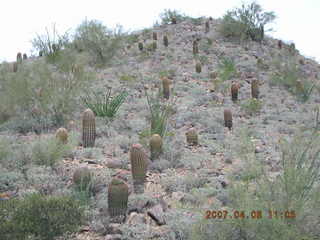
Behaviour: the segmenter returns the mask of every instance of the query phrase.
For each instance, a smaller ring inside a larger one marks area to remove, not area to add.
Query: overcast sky
[[[235,7],[241,7],[242,0],[226,0],[222,1],[206,0],[189,1],[183,0],[169,0],[151,1],[144,0],[132,1],[118,0],[114,1],[102,0],[91,0],[87,1],[79,0],[57,0],[53,1],[41,0],[9,0],[11,1],[1,1],[0,26],[1,35],[0,40],[0,62],[5,61],[14,61],[18,52],[30,54],[32,46],[30,42],[36,35],[36,33],[43,34],[46,27],[51,28],[54,22],[60,35],[69,29],[73,29],[83,21],[86,17],[90,20],[95,19],[102,21],[108,28],[112,28],[118,24],[122,25],[127,30],[134,30],[152,26],[158,18],[160,13],[165,9],[176,9],[192,17],[209,16],[216,18],[222,17],[226,11]],[[267,11],[274,11],[277,17],[276,21],[272,26],[274,30],[270,35],[288,42],[292,41],[295,42],[296,48],[304,55],[315,59],[320,63],[320,41],[319,37],[320,11],[320,0],[258,0],[257,2]]]

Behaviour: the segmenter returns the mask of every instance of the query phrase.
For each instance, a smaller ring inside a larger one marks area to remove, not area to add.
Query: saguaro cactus
[[[189,145],[198,145],[198,135],[195,129],[193,128],[191,128],[186,134],[186,140]]]
[[[235,102],[238,100],[238,84],[234,83],[232,83],[231,87],[231,91],[232,101]]]
[[[259,95],[259,81],[257,79],[253,79],[251,83],[251,92],[252,98],[254,98],[258,99]]]
[[[114,177],[108,187],[108,211],[111,218],[111,222],[120,223],[124,222],[126,215],[128,205],[128,201],[129,191],[127,184],[120,179]]]
[[[162,80],[163,90],[163,94],[164,98],[169,99],[170,93],[170,80],[166,77],[165,76]]]
[[[56,137],[60,143],[65,144],[68,142],[68,131],[64,128],[59,128],[56,132]]]
[[[134,144],[131,146],[130,153],[130,158],[132,174],[134,190],[135,193],[143,193],[144,191],[144,183],[146,178],[147,166],[147,157],[143,150],[142,145],[138,144]]]
[[[139,42],[138,45],[139,50],[142,51],[143,51],[143,43],[141,42]]]
[[[195,68],[195,69],[197,73],[201,73],[202,69],[201,63],[199,62],[197,62]]]
[[[25,52],[23,55],[23,60],[27,60],[27,54]]]
[[[149,143],[150,147],[151,159],[152,161],[158,158],[160,155],[162,151],[162,144],[163,144],[161,136],[157,134],[153,134],[151,138]]]
[[[169,44],[167,35],[164,35],[163,38],[163,42],[165,47],[168,47],[168,43]]]
[[[198,45],[198,41],[194,40],[196,41],[193,41],[193,54],[195,55],[199,53]]]
[[[87,109],[83,112],[82,121],[82,137],[83,147],[93,147],[95,143],[96,131],[95,120],[95,116],[91,109]]]
[[[232,127],[232,114],[231,110],[227,109],[225,109],[224,112],[224,121],[225,127],[228,127],[229,129],[229,131]]]

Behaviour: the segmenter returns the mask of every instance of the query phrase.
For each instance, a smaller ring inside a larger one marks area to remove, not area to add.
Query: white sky
[[[96,19],[101,21],[109,28],[113,28],[116,24],[120,24],[127,30],[134,30],[152,26],[158,18],[160,13],[165,9],[175,9],[190,16],[196,17],[203,16],[211,16],[214,18],[220,18],[226,11],[235,7],[241,7],[242,0],[199,0],[195,1],[189,0],[161,0],[157,1],[147,0],[128,1],[122,0],[111,1],[105,0],[92,0],[88,1],[78,0],[57,0],[53,1],[41,0],[15,0],[5,1],[1,1],[0,26],[1,35],[0,40],[0,62],[5,61],[14,61],[18,52],[30,54],[32,46],[30,41],[36,36],[36,33],[43,34],[47,26],[50,30],[54,22],[60,35],[69,29],[73,29],[83,21],[86,16],[89,20]],[[267,11],[274,11],[277,17],[276,22],[272,25],[274,32],[268,34],[285,41],[291,41],[295,42],[296,48],[305,56],[314,58],[320,63],[320,34],[319,30],[320,18],[320,0],[258,0],[257,2]]]

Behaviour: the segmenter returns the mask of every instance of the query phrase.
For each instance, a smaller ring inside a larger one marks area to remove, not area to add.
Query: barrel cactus
[[[201,63],[199,62],[197,63],[196,64],[195,69],[197,73],[201,73],[202,69]]]
[[[170,80],[166,77],[165,76],[162,80],[163,90],[163,94],[164,98],[169,99],[170,93]]]
[[[162,151],[162,144],[163,144],[161,136],[157,134],[153,134],[151,138],[149,143],[150,145],[151,159],[152,161],[158,158],[160,155]]]
[[[111,222],[120,223],[124,222],[126,215],[128,205],[128,201],[129,191],[127,184],[120,179],[114,177],[108,187],[108,211],[111,218]]]
[[[143,150],[142,145],[138,144],[134,144],[131,146],[130,153],[130,158],[132,174],[134,190],[135,193],[143,193],[144,191],[144,185],[146,177],[147,167],[147,157]]]
[[[83,147],[93,147],[95,143],[96,131],[95,120],[95,116],[92,110],[91,109],[87,109],[83,112],[82,119],[82,139]]]
[[[224,123],[225,127],[228,127],[229,129],[229,131],[232,127],[232,114],[231,110],[227,109],[225,109],[224,112]]]
[[[195,55],[199,53],[198,43],[199,42],[195,40],[194,42],[193,40],[193,54]]]
[[[257,79],[253,79],[255,80],[252,80],[251,85],[251,92],[252,98],[254,98],[258,99],[259,95],[259,81]]]
[[[73,182],[78,189],[81,190],[89,190],[91,186],[92,182],[93,175],[89,168],[85,167],[81,167],[76,169],[73,175]]]
[[[165,47],[168,47],[168,43],[169,44],[167,35],[164,35],[163,38],[163,42]]]
[[[156,42],[157,38],[157,32],[153,32],[153,40],[155,40]]]
[[[59,128],[56,132],[56,137],[58,141],[59,142],[63,144],[66,144],[68,141],[68,131],[64,128]]]
[[[17,63],[22,63],[22,54],[19,52],[18,51],[16,59]]]
[[[142,51],[143,51],[143,43],[141,42],[139,42],[138,45],[139,50]]]
[[[210,26],[209,21],[206,21],[205,24],[205,33],[208,33],[210,30]]]
[[[26,53],[24,53],[23,56],[23,60],[27,60],[27,58],[28,58]]]
[[[282,49],[282,41],[280,40],[278,40],[278,48],[281,49]]]
[[[232,83],[231,87],[231,91],[232,101],[235,102],[238,100],[238,84],[234,83]]]
[[[193,128],[191,128],[186,134],[186,140],[189,145],[198,145],[198,135],[195,129]]]

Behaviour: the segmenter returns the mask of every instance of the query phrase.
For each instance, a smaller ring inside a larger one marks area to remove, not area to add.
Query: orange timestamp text
[[[249,212],[238,210],[231,211],[225,210],[209,210],[205,211],[205,218],[208,219],[260,219],[265,218],[274,219],[272,218],[281,219],[292,219],[296,217],[296,214],[294,210],[279,211],[269,210],[265,212],[260,210],[253,210]]]

